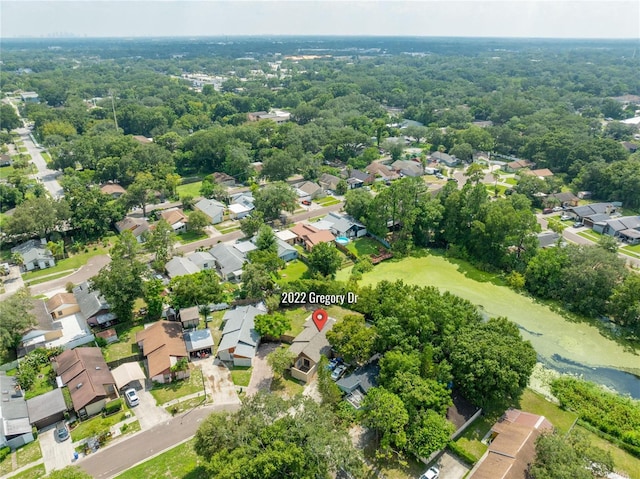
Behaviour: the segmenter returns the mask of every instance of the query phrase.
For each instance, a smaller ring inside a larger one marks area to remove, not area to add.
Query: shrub
[[[457,442],[454,441],[450,441],[447,446],[450,451],[457,456],[464,462],[470,465],[474,465],[478,460],[475,456],[467,451],[463,448],[459,446]]]
[[[10,447],[6,446],[7,447],[0,448],[0,462],[1,462],[9,455],[11,451]]]
[[[69,281],[69,282],[66,283],[65,288],[66,292],[68,293],[72,293],[75,286],[75,284],[74,283]]]
[[[96,337],[95,340],[96,345],[101,348],[106,346],[107,345],[107,341],[104,338],[100,337]]]
[[[119,398],[112,401],[111,401],[106,404],[104,409],[105,415],[110,415],[122,409],[122,400],[123,399]]]

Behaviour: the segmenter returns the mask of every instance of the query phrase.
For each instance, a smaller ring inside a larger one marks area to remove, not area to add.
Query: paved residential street
[[[94,478],[99,479],[111,478],[154,455],[172,447],[184,440],[193,436],[202,421],[211,413],[223,411],[234,411],[239,408],[239,404],[231,404],[217,405],[200,407],[175,417],[166,422],[132,436],[79,460],[78,465]]]
[[[30,130],[27,128],[20,128],[16,130],[19,134],[27,149],[27,153],[31,156],[32,162],[38,169],[37,177],[41,180],[52,197],[56,199],[63,196],[63,190],[56,178],[62,173],[48,168],[45,160],[42,156],[40,149],[36,147],[30,136]]]
[[[70,275],[50,281],[38,284],[30,287],[31,295],[35,296],[60,289],[64,289],[66,284],[70,281],[76,285],[96,275],[102,267],[110,262],[110,257],[107,255],[101,255],[90,258],[86,264]]]

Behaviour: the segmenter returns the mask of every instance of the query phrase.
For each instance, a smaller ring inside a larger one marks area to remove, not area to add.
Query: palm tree
[[[16,252],[11,255],[12,262],[21,267],[24,265],[24,259],[21,253]]]

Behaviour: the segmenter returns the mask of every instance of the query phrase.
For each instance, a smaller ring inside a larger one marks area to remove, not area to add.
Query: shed
[[[112,328],[96,333],[95,336],[103,339],[108,343],[106,344],[110,344],[119,340],[116,330],[113,328]]]
[[[178,317],[184,329],[188,328],[197,327],[199,323],[200,319],[199,311],[198,306],[191,306],[193,307],[183,308],[179,310]]]
[[[30,399],[26,401],[28,410],[30,423],[39,430],[40,430],[59,421],[64,419],[64,413],[68,409],[61,388],[56,389]]]
[[[187,351],[190,355],[191,358],[197,357],[201,354],[212,354],[214,345],[214,341],[210,331],[207,327],[207,329],[196,330],[185,332],[184,336],[185,344]]]

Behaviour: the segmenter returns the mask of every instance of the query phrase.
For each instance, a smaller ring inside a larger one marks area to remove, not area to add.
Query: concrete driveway
[[[195,362],[202,370],[203,376],[207,379],[208,387],[208,391],[212,397],[214,405],[218,406],[227,405],[240,405],[240,400],[237,393],[236,388],[231,378],[230,370],[218,359],[208,358]]]
[[[44,463],[47,474],[56,469],[62,469],[72,463],[74,450],[72,443],[72,439],[70,438],[63,442],[59,442],[55,434],[55,427],[53,426],[48,429],[40,432],[39,435],[40,445]]]
[[[440,479],[462,479],[470,469],[470,468],[454,456],[448,452],[445,452],[440,458],[438,462],[438,466],[440,470]]]
[[[246,391],[247,395],[253,395],[262,390],[269,391],[273,377],[273,373],[266,359],[267,355],[276,349],[279,345],[276,343],[262,343],[258,348],[257,353],[252,362],[253,366],[252,374],[249,385]]]
[[[142,430],[146,430],[167,421],[171,418],[170,414],[163,408],[156,406],[155,399],[148,390],[137,390],[137,394],[139,398],[139,404],[131,409],[139,422]]]

